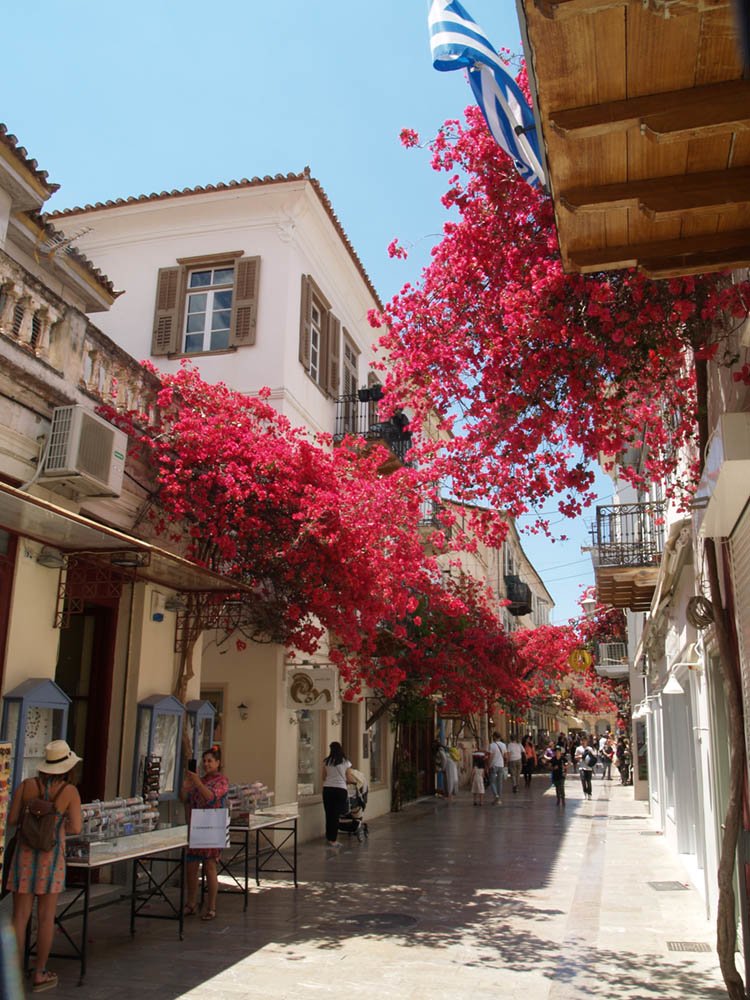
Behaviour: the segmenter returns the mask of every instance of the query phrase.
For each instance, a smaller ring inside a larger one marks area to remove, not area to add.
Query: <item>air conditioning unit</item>
[[[79,495],[118,497],[121,493],[127,447],[127,435],[94,413],[78,405],[57,407],[53,412],[49,441],[39,482],[54,490],[58,486],[70,487]]]

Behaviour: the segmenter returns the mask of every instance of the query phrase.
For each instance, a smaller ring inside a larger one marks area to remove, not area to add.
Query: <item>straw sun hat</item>
[[[83,759],[73,752],[65,740],[54,740],[45,747],[45,760],[39,766],[39,771],[46,774],[65,774]]]

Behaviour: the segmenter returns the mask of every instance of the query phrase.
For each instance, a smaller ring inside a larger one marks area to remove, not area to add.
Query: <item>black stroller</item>
[[[338,827],[339,831],[356,836],[360,844],[370,836],[367,822],[362,818],[367,804],[369,788],[367,780],[361,772],[353,771],[356,783],[347,785],[348,797],[348,811],[340,817]]]

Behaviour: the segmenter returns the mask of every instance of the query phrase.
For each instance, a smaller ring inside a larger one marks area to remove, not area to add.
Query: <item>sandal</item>
[[[208,921],[214,920],[216,916],[216,910],[208,910],[201,916],[201,920],[205,922]]]
[[[183,915],[186,917],[196,915],[198,911],[197,905],[193,904],[188,904],[184,906]]]
[[[31,992],[35,993],[42,992],[57,987],[58,983],[58,978],[57,974],[53,973],[45,969],[41,971],[42,979],[32,980]]]

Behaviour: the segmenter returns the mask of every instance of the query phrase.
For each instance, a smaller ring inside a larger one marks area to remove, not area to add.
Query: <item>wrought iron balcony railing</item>
[[[633,567],[658,565],[664,546],[664,516],[665,506],[663,502],[646,502],[597,507],[596,522],[591,527],[594,567]]]
[[[517,575],[505,575],[504,580],[506,588],[506,595],[510,603],[507,609],[510,614],[517,616],[522,616],[531,613],[532,609],[532,595],[530,586],[524,582]]]
[[[406,415],[398,413],[388,420],[380,420],[378,410],[379,395],[375,393],[376,398],[369,397],[372,390],[360,390],[360,392],[341,396],[336,399],[334,441],[340,441],[347,435],[359,436],[372,441],[381,441],[404,464],[407,460],[407,454],[412,444],[412,433],[407,429],[408,421]]]

